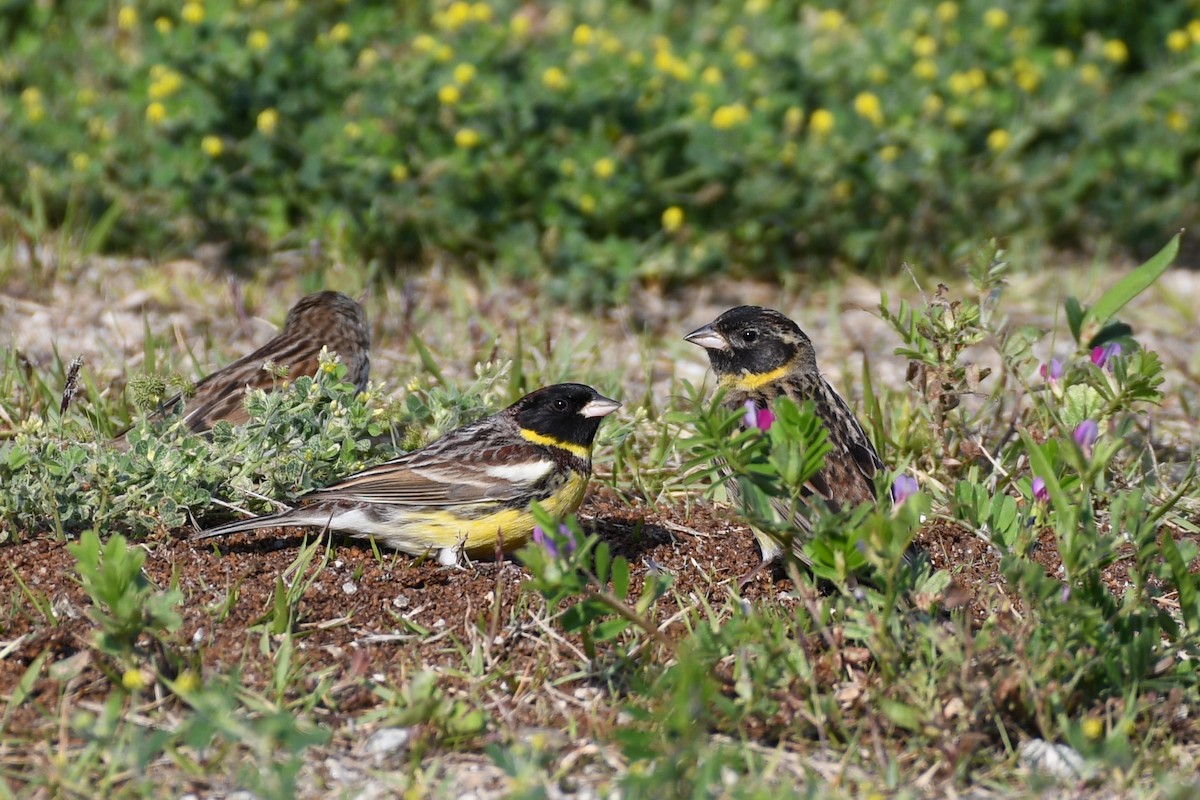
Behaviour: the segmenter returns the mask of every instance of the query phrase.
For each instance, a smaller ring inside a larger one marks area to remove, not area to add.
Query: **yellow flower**
[[[1164,117],[1164,122],[1168,129],[1178,133],[1182,133],[1188,130],[1189,124],[1189,120],[1182,112],[1176,111],[1171,111]]]
[[[791,106],[785,111],[783,119],[785,129],[789,134],[794,135],[799,132],[804,120],[804,113],[802,109],[796,106]]]
[[[457,131],[454,138],[456,146],[462,149],[471,149],[477,147],[481,142],[480,134],[472,128],[462,128]]]
[[[1056,67],[1065,69],[1071,66],[1074,62],[1074,54],[1070,49],[1064,48],[1056,48],[1053,53],[1053,62]]]
[[[1007,149],[1011,144],[1011,136],[1005,129],[995,129],[988,134],[986,142],[989,149],[997,154]]]
[[[453,72],[454,80],[460,85],[465,85],[471,82],[476,75],[476,69],[471,63],[460,63],[455,68]]]
[[[663,229],[668,233],[673,233],[679,230],[683,225],[685,218],[683,210],[677,206],[671,206],[663,211],[661,219]]]
[[[938,67],[932,59],[924,58],[915,62],[912,69],[913,75],[920,79],[928,81],[934,80],[938,74]]]
[[[828,134],[835,127],[835,116],[828,110],[819,108],[813,111],[810,117],[809,127],[814,134],[821,135]]]
[[[786,166],[791,166],[795,161],[797,150],[795,142],[786,141],[783,146],[780,153],[780,162]]]
[[[1081,730],[1085,737],[1092,741],[1100,740],[1104,733],[1104,725],[1101,719],[1094,718],[1090,718],[1083,721],[1081,726]]]
[[[409,168],[403,163],[397,163],[392,166],[390,173],[391,177],[394,182],[399,183],[406,181],[409,178],[410,174]]]
[[[165,35],[169,33],[173,30],[173,23],[171,19],[165,16],[156,17],[154,24],[155,28],[160,34]]]
[[[117,20],[119,29],[129,31],[137,26],[139,17],[136,9],[131,6],[124,6],[119,10]]]
[[[460,90],[454,85],[447,84],[441,87],[438,91],[437,96],[441,104],[449,106],[458,103],[461,98]]]
[[[277,110],[273,108],[266,108],[257,115],[256,122],[257,129],[265,136],[270,136],[275,133],[278,123],[279,116]]]
[[[493,11],[490,5],[484,2],[476,2],[471,5],[470,10],[471,16],[474,21],[481,23],[486,23],[492,20],[493,15]]]
[[[529,18],[523,14],[518,14],[510,19],[509,28],[513,35],[519,38],[524,38],[528,33],[531,27]]]
[[[988,27],[997,30],[1002,29],[1008,25],[1009,19],[1008,13],[1004,10],[999,8],[990,8],[984,13],[983,18],[984,24]]]
[[[621,52],[624,48],[624,46],[618,37],[606,32],[601,32],[600,46],[603,51],[609,54],[616,54]]]
[[[635,50],[628,53],[627,60],[630,65],[635,68],[640,67],[645,63],[645,55],[639,51]]]
[[[433,37],[427,34],[420,34],[413,38],[412,45],[413,49],[420,53],[428,53],[434,50],[437,45],[437,40]]]
[[[165,120],[167,116],[167,112],[165,106],[159,102],[151,102],[147,107],[145,113],[146,120],[152,124],[158,124]]]
[[[937,51],[937,41],[931,36],[925,35],[918,37],[913,43],[912,48],[914,55],[920,58],[931,58]]]
[[[957,4],[949,0],[945,0],[936,7],[936,15],[940,21],[947,23],[951,22],[957,18],[959,9]]]
[[[710,85],[719,85],[723,80],[723,76],[721,70],[715,66],[709,66],[702,71],[701,76],[701,80]]]
[[[818,18],[818,27],[823,30],[830,31],[835,31],[841,28],[845,22],[845,18],[839,11],[832,9],[826,9],[821,12]]]
[[[358,122],[350,121],[343,126],[343,133],[349,140],[357,140],[361,138],[363,134],[362,126]]]
[[[114,135],[111,127],[106,120],[96,117],[91,117],[87,123],[88,134],[99,141],[110,141]]]
[[[748,50],[742,50],[738,51],[734,56],[734,62],[737,67],[743,70],[749,70],[754,67],[757,62],[756,56]]]
[[[583,194],[579,200],[579,210],[586,215],[591,215],[594,211],[596,207],[596,200],[591,194]]]
[[[175,687],[178,692],[182,694],[188,694],[197,691],[201,688],[201,681],[199,676],[194,670],[185,670],[179,676],[175,682]]]
[[[542,76],[542,81],[543,85],[552,90],[556,91],[564,89],[568,84],[569,80],[565,72],[560,67],[550,67],[545,70]]]
[[[940,96],[936,94],[932,94],[924,98],[922,105],[925,116],[933,117],[939,114],[942,110],[944,106],[944,102]]]
[[[375,66],[378,62],[380,57],[378,51],[371,47],[367,47],[360,51],[357,61],[357,65],[360,69],[369,70]]]
[[[851,197],[853,193],[853,185],[847,180],[841,180],[834,184],[831,191],[834,201],[843,202]]]
[[[900,147],[893,145],[887,145],[879,150],[879,158],[885,163],[891,163],[897,160],[900,154]]]
[[[1187,26],[1187,31],[1191,38],[1193,43],[1200,44],[1200,19],[1192,19]]]
[[[1185,30],[1173,30],[1168,35],[1166,39],[1166,44],[1169,50],[1176,52],[1181,52],[1187,49],[1191,44],[1191,38]]]
[[[745,26],[737,25],[729,29],[725,37],[725,44],[726,48],[731,50],[741,47],[747,39],[749,34],[748,30]]]
[[[1100,83],[1102,79],[1102,75],[1100,69],[1094,64],[1089,63],[1081,66],[1079,72],[1079,76],[1082,83],[1086,85],[1096,85]]]
[[[193,25],[198,25],[205,19],[205,9],[201,3],[192,1],[184,4],[181,11],[181,17],[184,22]]]
[[[147,684],[146,678],[140,670],[131,668],[124,671],[121,681],[124,688],[129,691],[138,691],[144,688]]]
[[[217,158],[224,152],[224,146],[222,140],[218,137],[214,135],[206,135],[201,141],[201,148],[205,154],[212,158]]]
[[[351,26],[345,22],[339,22],[332,27],[329,32],[329,36],[331,40],[337,43],[342,43],[346,41],[350,38],[352,31]]]
[[[441,27],[452,30],[456,30],[470,21],[472,14],[470,4],[460,0],[450,4],[444,13],[435,15],[435,23]]]
[[[605,157],[597,160],[593,166],[593,173],[602,180],[607,180],[615,173],[615,163],[609,158]]]
[[[27,109],[36,106],[41,106],[43,98],[40,90],[36,87],[28,87],[21,92],[20,98],[22,103]]]
[[[1123,41],[1119,39],[1110,39],[1103,44],[1103,51],[1105,58],[1114,63],[1120,65],[1125,64],[1129,58],[1129,52],[1127,47]]]
[[[1015,77],[1016,83],[1022,90],[1028,93],[1034,92],[1040,85],[1041,76],[1033,66],[1025,69],[1017,69]]]
[[[975,67],[967,71],[966,75],[970,88],[976,91],[985,87],[987,83],[987,77],[985,72],[979,67]]]
[[[445,63],[452,59],[454,55],[454,51],[453,48],[446,44],[439,44],[434,50],[433,55],[436,60],[441,63]]]
[[[574,30],[572,36],[572,42],[575,46],[584,47],[592,43],[594,36],[594,32],[590,25],[586,24],[580,24]]]
[[[718,107],[713,113],[711,119],[712,126],[719,130],[729,129],[745,122],[749,119],[749,112],[745,105],[739,103]]]
[[[868,67],[867,74],[868,80],[873,84],[879,85],[884,83],[888,80],[889,74],[888,69],[879,64],[873,64]]]
[[[247,45],[250,50],[258,52],[266,51],[270,45],[270,35],[265,31],[260,29],[256,29],[247,36]]]
[[[79,173],[87,170],[90,164],[90,159],[88,155],[84,153],[74,153],[71,157],[72,168]]]
[[[745,9],[747,14],[753,16],[761,15],[769,6],[771,0],[748,0],[745,4]]]
[[[966,124],[968,117],[967,112],[962,108],[958,106],[954,106],[947,110],[945,116],[946,121],[953,127],[958,128]]]
[[[151,82],[147,90],[148,96],[152,99],[163,99],[169,97],[178,91],[182,86],[182,76],[167,67],[158,72],[158,77]],[[150,74],[154,75],[156,71],[152,70]]]
[[[883,124],[883,114],[880,102],[877,96],[869,92],[861,92],[854,98],[854,108],[857,114],[877,126]]]

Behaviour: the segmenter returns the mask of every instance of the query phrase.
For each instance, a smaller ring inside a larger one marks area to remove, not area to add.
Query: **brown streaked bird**
[[[530,504],[535,500],[553,517],[560,518],[579,509],[590,477],[592,445],[602,419],[621,405],[583,384],[558,384],[532,392],[502,411],[452,431],[425,447],[344,478],[329,486],[298,497],[295,507],[274,514],[231,523],[196,535],[195,540],[255,529],[296,526],[326,528],[361,538],[372,537],[387,547],[414,555],[434,552],[441,563],[454,564],[461,552],[473,558],[492,558],[497,551],[510,552],[529,542],[535,523]]]
[[[269,362],[287,370],[287,380],[316,375],[319,365],[319,355],[323,347],[337,353],[347,369],[346,380],[363,392],[369,379],[370,334],[366,315],[360,304],[341,292],[327,290],[307,295],[299,300],[288,313],[282,331],[260,348],[201,380],[190,397],[177,394],[163,402],[151,418],[160,418],[177,412],[182,404],[182,420],[194,433],[209,431],[218,420],[227,420],[233,424],[243,424],[249,418],[243,402],[247,388],[274,389],[280,380],[263,366]]]
[[[810,499],[819,498],[832,508],[852,507],[876,500],[873,478],[884,466],[867,435],[843,399],[820,374],[812,342],[796,323],[777,311],[756,306],[740,306],[724,312],[715,321],[688,334],[684,340],[706,349],[719,385],[725,392],[723,405],[736,410],[752,400],[758,409],[769,407],[775,399],[783,394],[799,405],[812,400],[816,413],[827,429],[832,450],[826,455],[822,469],[809,482],[805,496]],[[772,502],[776,513],[785,520],[789,514],[797,532],[794,542],[795,556],[804,563],[810,563],[800,549],[811,532],[811,522],[803,510],[793,515],[782,500]],[[752,529],[766,563],[781,556],[783,546],[777,539],[756,528]],[[731,481],[725,485],[736,503],[736,484]]]

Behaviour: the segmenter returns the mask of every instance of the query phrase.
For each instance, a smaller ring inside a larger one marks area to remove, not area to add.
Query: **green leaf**
[[[593,638],[597,641],[607,641],[615,638],[627,630],[630,624],[629,621],[622,618],[615,618],[601,622],[595,626]]]
[[[1180,611],[1188,630],[1193,634],[1200,632],[1200,609],[1197,605],[1197,590],[1194,578],[1188,571],[1186,563],[1169,532],[1164,534],[1161,539],[1161,553],[1170,570],[1178,592]]]
[[[897,701],[886,699],[881,699],[880,706],[885,716],[896,725],[910,731],[919,732],[922,728],[922,712],[917,708]]]
[[[601,586],[607,583],[611,558],[611,552],[609,546],[604,542],[600,542],[597,546],[595,552],[595,566],[596,576]]]
[[[627,597],[629,585],[630,575],[628,563],[626,559],[622,557],[618,557],[613,561],[612,568],[612,574],[613,592],[619,599],[623,600]]]
[[[1177,254],[1179,247],[1180,234],[1176,234],[1159,252],[1143,264],[1133,270],[1104,293],[1095,304],[1088,309],[1084,317],[1084,321],[1099,324],[1106,323],[1124,306],[1154,283],[1172,264]]]
[[[1118,322],[1107,324],[1089,340],[1086,346],[1088,350],[1115,340],[1130,337],[1133,332],[1132,327],[1126,323]]]
[[[1082,325],[1085,315],[1085,310],[1081,308],[1080,304],[1076,298],[1072,296],[1067,298],[1064,304],[1067,317],[1068,324],[1073,337],[1078,343],[1080,339]]]
[[[432,355],[419,335],[414,331],[411,335],[415,347],[423,367],[443,386],[449,386]]]
[[[1030,468],[1034,475],[1042,478],[1045,484],[1055,509],[1060,514],[1069,515],[1073,520],[1075,511],[1071,501],[1059,482],[1054,470],[1042,449],[1029,435],[1027,431],[1021,429],[1020,434],[1030,461]]]

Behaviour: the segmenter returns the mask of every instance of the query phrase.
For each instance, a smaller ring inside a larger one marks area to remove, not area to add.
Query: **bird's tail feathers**
[[[190,537],[191,541],[203,540],[240,532],[278,526],[282,523],[282,518],[289,514],[290,510],[274,514],[235,521],[217,527],[202,531]]]

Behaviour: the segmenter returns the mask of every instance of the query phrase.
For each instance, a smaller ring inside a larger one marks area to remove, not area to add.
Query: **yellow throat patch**
[[[734,389],[748,392],[756,390],[783,377],[788,373],[789,365],[785,364],[773,370],[762,373],[754,373],[744,372],[734,375],[725,375],[720,377],[719,384],[728,389]]]
[[[558,439],[526,428],[520,428],[520,434],[525,440],[534,444],[559,448],[568,452],[586,461],[590,459],[590,448]]]

